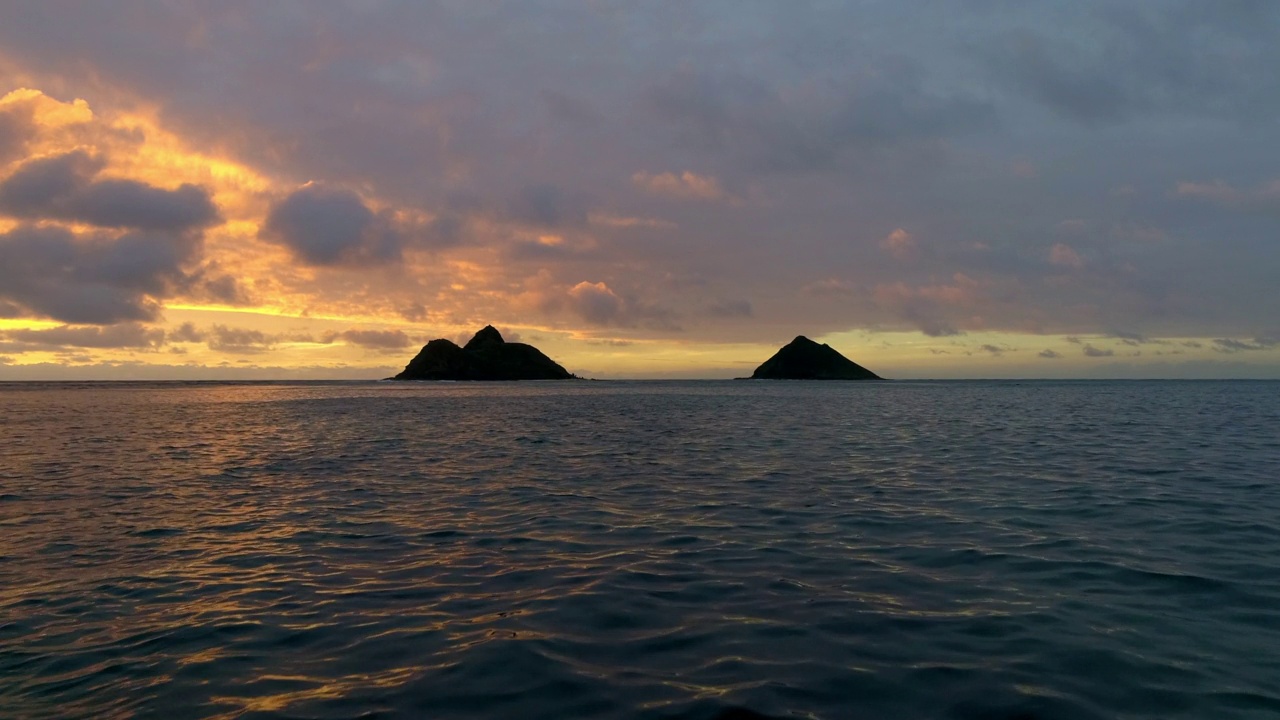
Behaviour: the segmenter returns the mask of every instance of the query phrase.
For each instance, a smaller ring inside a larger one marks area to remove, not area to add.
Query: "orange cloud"
[[[1051,264],[1058,266],[1079,269],[1083,267],[1084,263],[1076,251],[1068,245],[1061,243],[1057,243],[1051,247],[1049,255],[1049,260]]]
[[[894,313],[903,320],[912,323],[926,335],[935,337],[961,334],[960,327],[981,326],[981,317],[974,314],[984,299],[984,287],[982,283],[962,273],[954,273],[951,284],[938,284],[914,286],[901,282],[877,285],[872,294],[875,304]]]
[[[897,228],[880,242],[881,248],[897,259],[905,261],[917,258],[917,246],[914,236],[903,229]]]
[[[647,193],[670,198],[684,200],[740,202],[739,200],[725,191],[716,177],[707,175],[701,175],[688,171],[678,174],[671,172],[656,174],[641,171],[632,175],[632,182]]]

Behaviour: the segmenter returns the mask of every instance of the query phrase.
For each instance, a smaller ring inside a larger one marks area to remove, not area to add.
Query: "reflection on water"
[[[703,383],[455,384],[162,384],[0,385],[0,715],[7,717],[221,717],[693,718],[770,716],[837,718],[1260,718],[1280,715],[1280,420],[1280,383]]]

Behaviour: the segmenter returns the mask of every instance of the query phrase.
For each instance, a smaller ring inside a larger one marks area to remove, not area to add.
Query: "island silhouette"
[[[499,331],[491,325],[486,325],[462,347],[447,339],[434,339],[427,343],[400,373],[389,380],[457,381],[569,380],[580,379],[530,344],[506,342]],[[826,344],[820,344],[803,336],[798,336],[757,368],[749,379],[840,380],[875,380],[882,379],[873,372],[847,358]]]
[[[826,344],[820,344],[801,335],[785,346],[758,367],[749,379],[849,380],[872,380],[881,379],[878,375],[847,358]]]
[[[519,380],[560,380],[579,379],[533,346],[524,343],[506,342],[498,330],[487,324],[462,347],[446,339],[435,339],[427,343],[402,371],[391,380],[406,380],[504,381]]]

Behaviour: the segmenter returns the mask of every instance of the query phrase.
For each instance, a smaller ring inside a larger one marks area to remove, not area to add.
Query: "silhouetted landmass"
[[[868,380],[881,379],[876,374],[848,359],[828,345],[817,343],[803,336],[798,336],[755,370],[750,379],[805,379],[828,380]]]
[[[433,339],[409,362],[404,371],[391,379],[398,380],[444,380],[477,381],[542,380],[576,379],[576,377],[531,345],[505,342],[498,330],[489,325],[480,330],[463,348],[446,339]]]

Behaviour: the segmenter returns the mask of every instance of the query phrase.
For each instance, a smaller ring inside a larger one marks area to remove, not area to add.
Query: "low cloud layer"
[[[48,329],[30,330],[12,330],[0,332],[0,336],[12,343],[20,343],[34,349],[65,348],[120,349],[156,349],[163,345],[165,340],[165,331],[135,323],[127,323],[106,327],[77,327],[65,326]]]
[[[414,340],[401,330],[376,330],[352,329],[326,336],[326,341],[331,342],[340,340],[355,346],[380,351],[399,351],[414,345]]]

